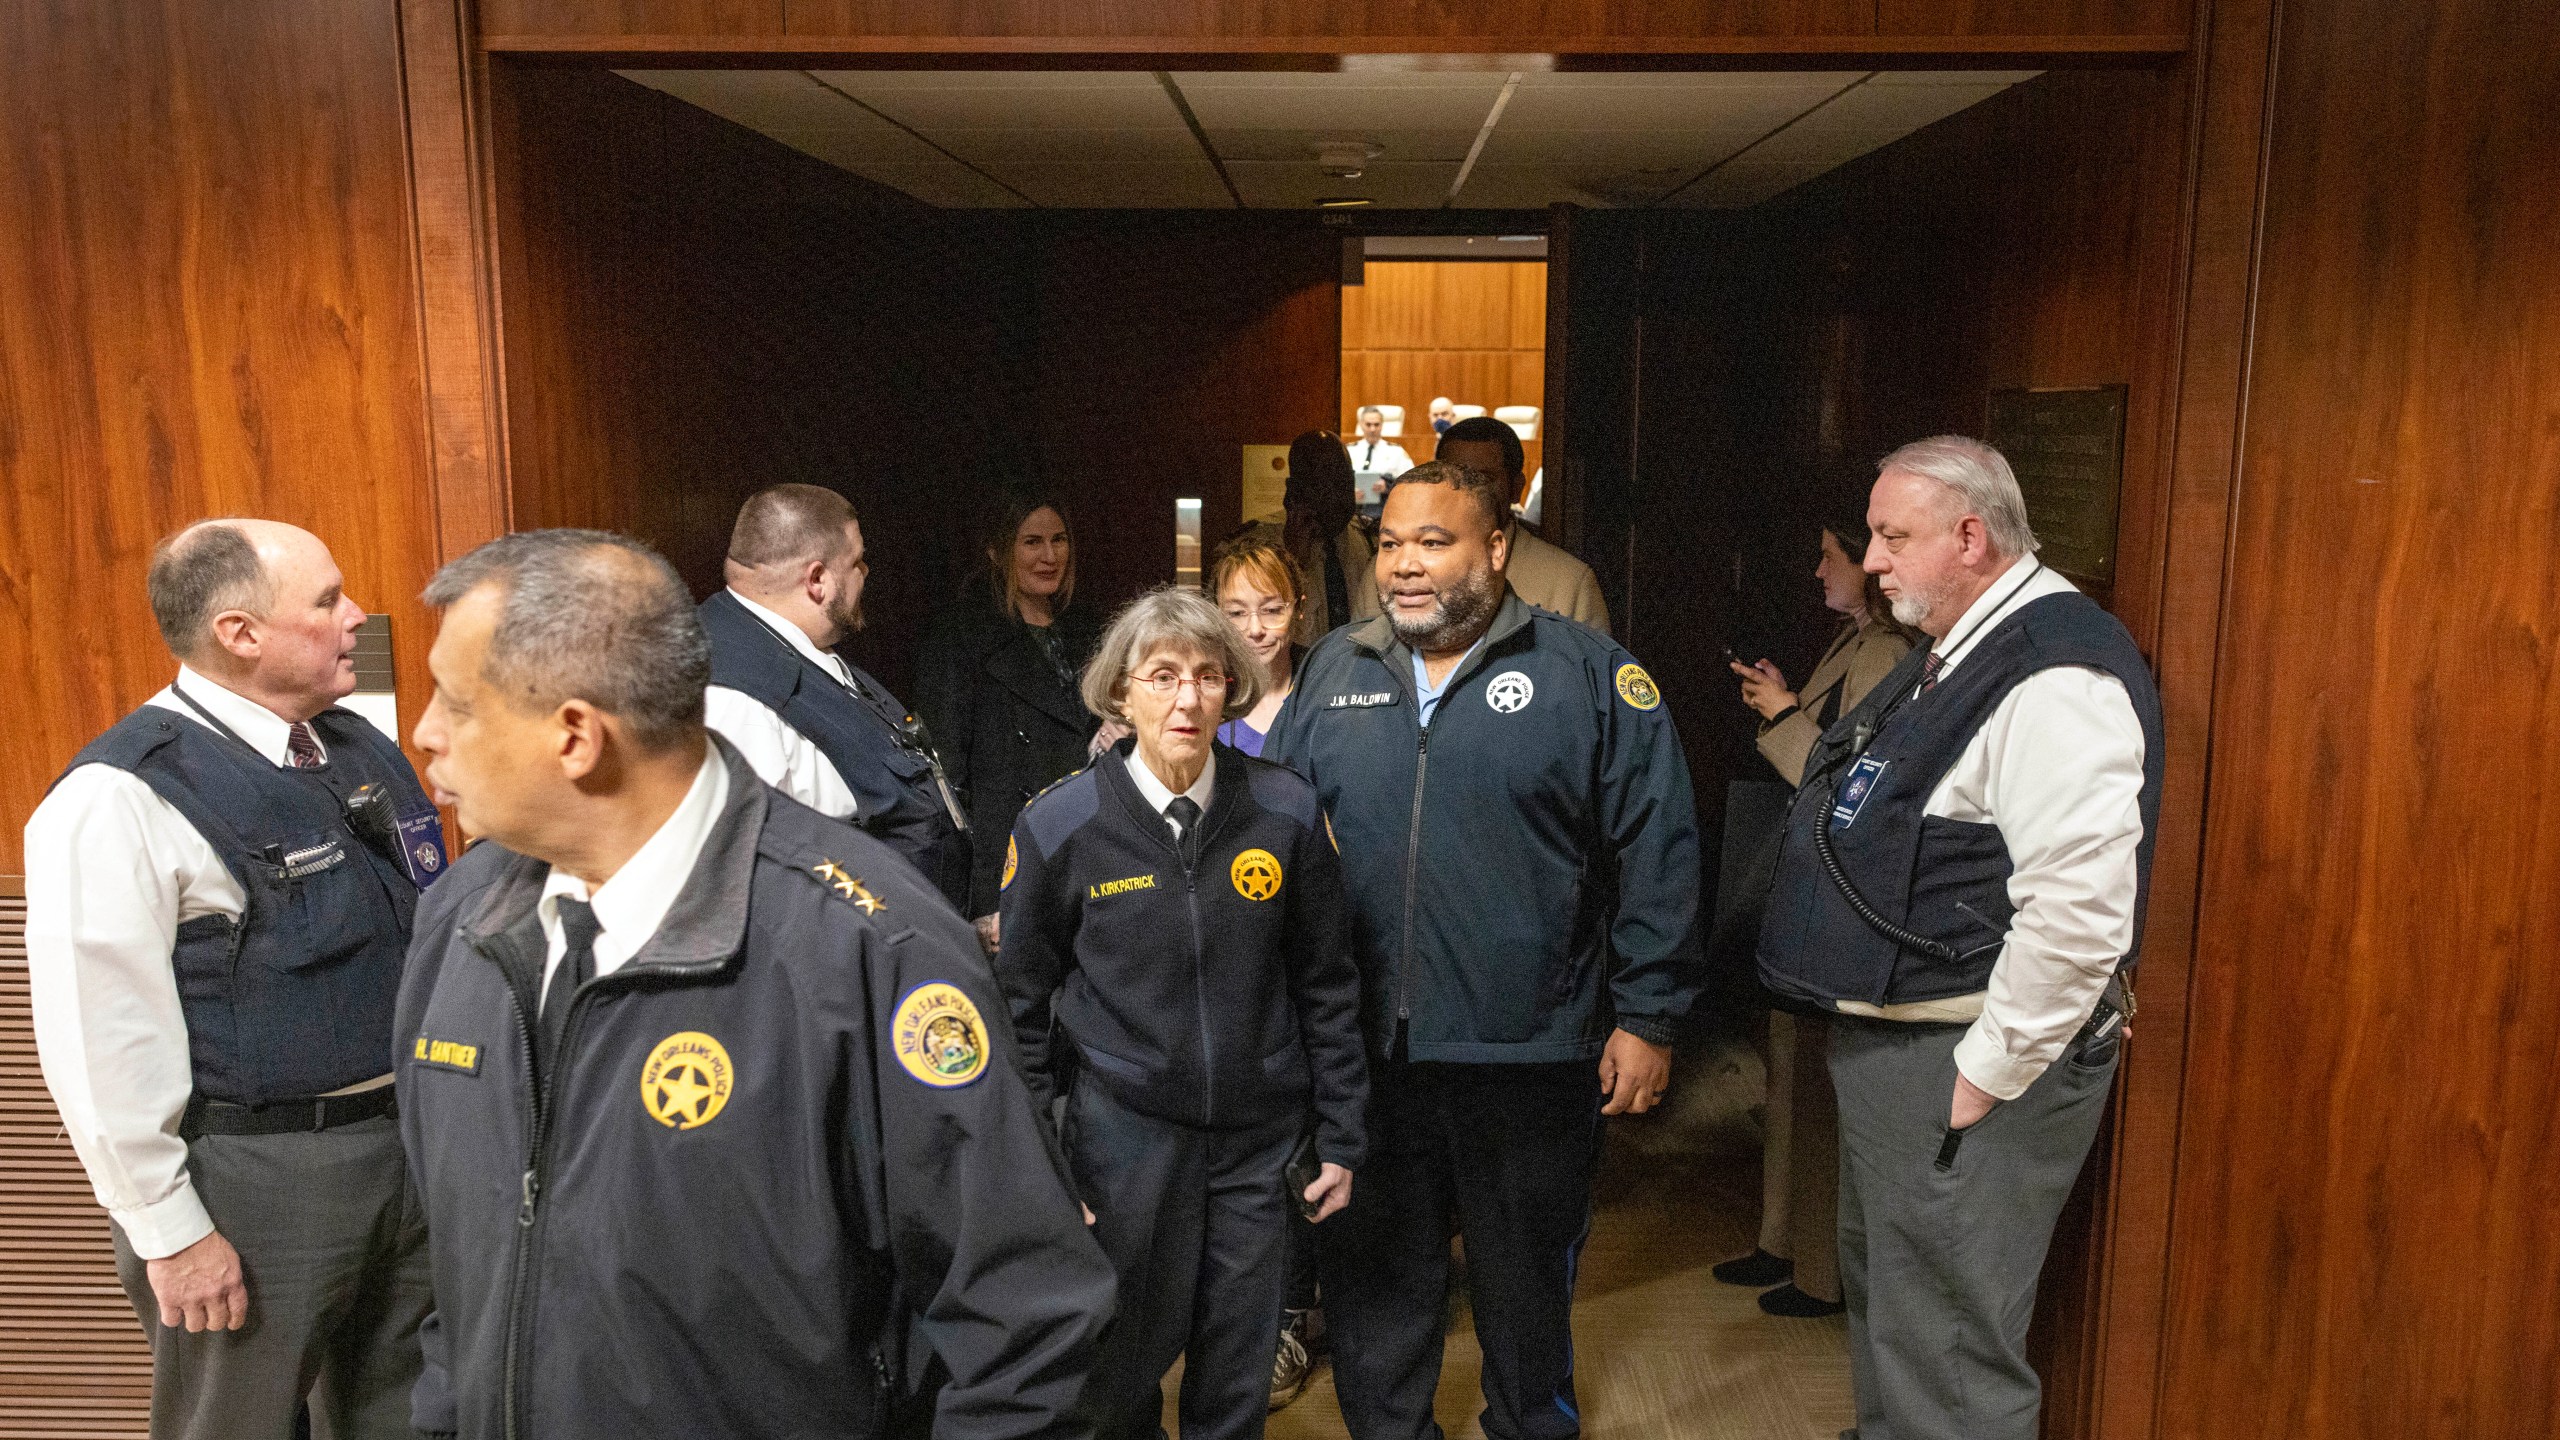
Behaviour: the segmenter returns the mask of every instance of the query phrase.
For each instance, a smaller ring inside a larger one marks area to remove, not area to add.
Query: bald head
[[[307,719],[354,690],[354,634],[365,613],[344,594],[342,577],[327,547],[308,531],[275,521],[239,518],[199,522],[164,540],[154,553],[146,583],[155,618],[171,652],[189,667],[292,721]]]

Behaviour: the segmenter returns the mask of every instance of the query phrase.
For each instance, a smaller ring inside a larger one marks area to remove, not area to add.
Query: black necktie
[[[1186,865],[1190,864],[1196,853],[1194,841],[1202,812],[1198,803],[1185,795],[1175,797],[1166,807],[1166,815],[1178,824],[1177,847]]]
[[[595,967],[593,945],[602,928],[587,902],[563,895],[555,901],[564,941],[564,951],[545,988],[540,1015],[541,1070],[548,1075],[564,1034],[575,988],[594,977]]]

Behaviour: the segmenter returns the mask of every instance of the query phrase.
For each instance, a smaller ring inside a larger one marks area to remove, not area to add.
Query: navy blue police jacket
[[[1357,1014],[1358,980],[1344,942],[1341,865],[1311,786],[1292,772],[1215,744],[1213,791],[1190,864],[1129,774],[1135,741],[1126,739],[1097,763],[1047,788],[1018,815],[1001,882],[1001,947],[998,966],[1032,1093],[1043,1101],[1057,1091],[1065,1067],[1139,1113],[1203,1129],[1254,1126],[1314,1108],[1319,1158],[1357,1170],[1364,1159],[1367,1076]]]
[[[969,927],[880,841],[767,789],[738,754],[716,738],[731,784],[713,833],[659,930],[628,963],[577,988],[553,1072],[537,1088],[530,1048],[546,942],[535,910],[549,866],[488,843],[473,849],[424,898],[397,1013],[401,1128],[429,1221],[436,1308],[414,1412],[420,1430],[466,1436],[866,1437],[884,1432],[908,1308],[948,1373],[933,1431],[944,1438],[1079,1435],[1070,1415],[1114,1288],[1019,1076],[991,977]]]
[[[1388,1054],[1402,1031],[1410,1060],[1473,1063],[1552,1063],[1598,1056],[1612,1027],[1667,1045],[1703,982],[1697,926],[1698,843],[1690,776],[1667,707],[1646,671],[1608,636],[1507,594],[1478,649],[1452,673],[1429,727],[1421,724],[1410,654],[1384,616],[1338,629],[1313,647],[1263,753],[1309,777],[1340,841],[1370,1044]]]

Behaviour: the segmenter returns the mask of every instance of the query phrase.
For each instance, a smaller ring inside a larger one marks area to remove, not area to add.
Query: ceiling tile
[[[908,89],[1048,89],[1067,88],[1161,90],[1160,84],[1149,71],[1061,71],[1039,70],[955,71],[924,69],[894,70],[824,70],[810,73],[854,93]]]
[[[1588,162],[1576,165],[1492,165],[1480,161],[1455,201],[1463,208],[1540,208],[1560,201],[1601,208],[1648,204],[1698,170],[1695,166],[1653,168]]]
[[[1508,71],[1485,69],[1413,70],[1368,69],[1355,72],[1279,71],[1251,71],[1173,72],[1173,80],[1189,96],[1195,91],[1250,89],[1293,89],[1315,91],[1373,90],[1385,87],[1479,91],[1489,96],[1500,89],[1510,76]]]
[[[1203,157],[1197,141],[1188,128],[1095,129],[1092,128],[948,129],[930,132],[934,142],[960,158],[975,162],[1048,162],[1198,161]]]
[[[1567,165],[1588,162],[1598,153],[1612,164],[1637,167],[1674,166],[1694,171],[1755,143],[1768,132],[1763,128],[1711,131],[1668,130],[1601,134],[1546,130],[1513,130],[1507,123],[1496,127],[1478,164],[1505,165]]]
[[[1642,87],[1596,90],[1523,90],[1516,94],[1496,128],[1595,132],[1682,129],[1692,130],[1771,129],[1837,94],[1840,86],[1822,85],[1739,90]]]
[[[625,71],[617,73],[752,129],[769,132],[776,129],[811,131],[830,128],[869,128],[881,124],[877,117],[798,71],[716,70],[712,71]]]
[[[1521,77],[1521,89],[1556,89],[1594,91],[1618,89],[1744,90],[1782,88],[1834,90],[1856,82],[1868,73],[1863,70],[1840,71],[1620,71],[1524,72]]]
[[[798,131],[777,129],[765,132],[782,143],[839,167],[858,170],[872,164],[952,164],[948,158],[903,130],[875,121],[875,128],[861,131],[843,130]]]
[[[846,167],[865,178],[899,190],[924,203],[943,208],[1024,208],[1027,202],[969,168],[947,161],[938,161],[931,164],[870,164]]]
[[[1307,208],[1323,197],[1356,196],[1369,198],[1377,209],[1436,209],[1443,205],[1460,166],[1455,162],[1372,162],[1359,179],[1346,180],[1327,175],[1311,163],[1229,161],[1227,168],[1246,204],[1256,208]]]
[[[1493,76],[1490,83],[1471,90],[1453,87],[1369,86],[1360,88],[1240,87],[1185,90],[1185,97],[1205,130],[1302,130],[1355,135],[1365,129],[1478,130],[1501,89],[1501,77]]]
[[[1166,92],[1151,83],[1146,88],[1053,86],[866,89],[847,87],[849,92],[890,117],[919,130],[1031,128],[1186,128]]]
[[[1871,86],[1989,85],[2003,87],[2025,82],[2041,75],[2043,71],[1901,71],[1897,72],[1877,72],[1865,82]]]
[[[1277,161],[1313,164],[1319,142],[1330,139],[1362,139],[1384,146],[1381,162],[1462,161],[1481,129],[1475,128],[1421,129],[1333,127],[1321,130],[1275,130],[1205,128],[1213,147],[1223,160]]]
[[[1046,163],[987,164],[982,168],[1042,206],[1057,208],[1182,208],[1233,209],[1234,201],[1205,158],[1184,162]]]
[[[1723,166],[1663,202],[1668,208],[1738,208],[1764,201],[1824,172],[1831,166],[1821,163],[1786,163],[1739,160]]]

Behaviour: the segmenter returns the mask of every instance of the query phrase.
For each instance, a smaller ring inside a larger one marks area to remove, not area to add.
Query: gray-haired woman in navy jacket
[[[1000,973],[1034,1098],[1066,1094],[1059,1136],[1099,1240],[1119,1276],[1119,1308],[1089,1380],[1084,1406],[1101,1440],[1156,1436],[1163,1374],[1187,1354],[1180,1409],[1185,1440],[1260,1436],[1281,1307],[1286,1207],[1301,1202],[1319,1221],[1346,1205],[1363,1152],[1367,1077],[1357,1018],[1358,980],[1346,947],[1338,856],[1311,786],[1292,772],[1213,742],[1215,726],[1254,705],[1262,679],[1220,611],[1196,592],[1166,587],[1139,597],[1112,622],[1082,680],[1087,705],[1135,734],[1023,808],[1002,873]],[[1310,1127],[1320,1174],[1295,1197],[1284,1173]]]

